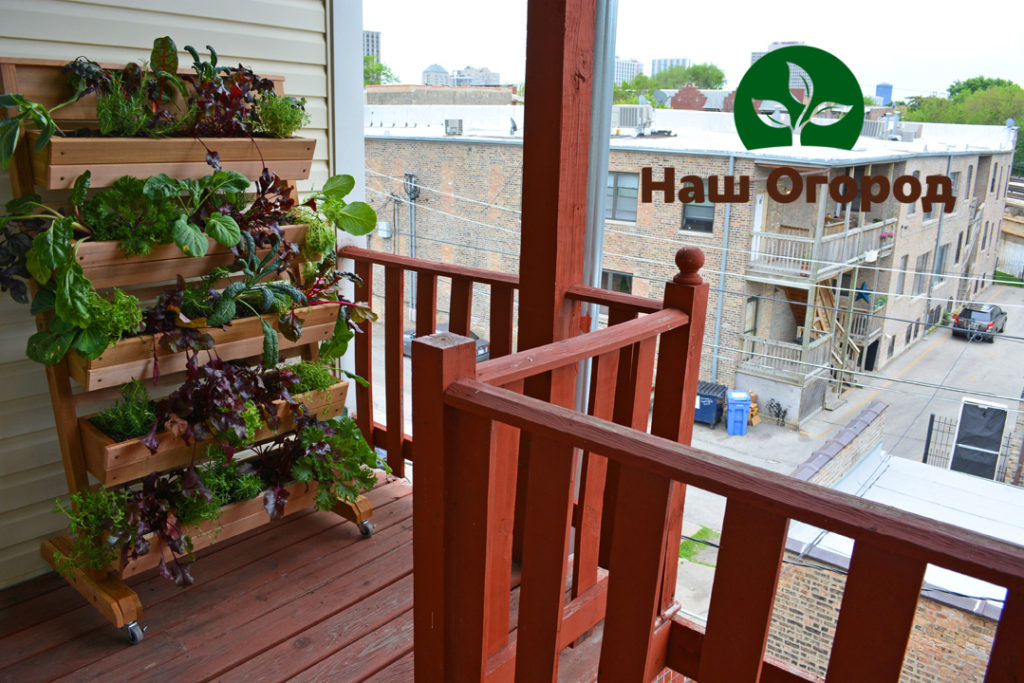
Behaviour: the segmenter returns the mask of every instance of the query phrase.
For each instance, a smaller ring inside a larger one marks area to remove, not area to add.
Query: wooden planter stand
[[[316,141],[308,139],[238,139],[53,137],[45,149],[34,151],[36,136],[28,130],[19,142],[11,163],[10,178],[14,198],[33,193],[37,186],[52,190],[70,188],[81,173],[90,170],[92,188],[105,187],[124,174],[144,177],[165,173],[176,178],[201,178],[213,171],[206,161],[207,150],[216,151],[224,168],[239,171],[253,181],[261,175],[264,165],[290,183],[309,177]],[[115,397],[119,386],[134,378],[153,377],[155,357],[165,380],[185,368],[185,354],[165,352],[152,335],[123,340],[90,362],[71,352],[58,364],[45,368],[68,488],[70,494],[91,489],[90,473],[103,485],[118,485],[192,461],[194,449],[165,435],[160,438],[165,446],[152,455],[135,440],[115,444],[78,414],[82,408]],[[129,287],[142,298],[155,295],[180,275],[187,278],[204,275],[216,266],[232,264],[236,259],[229,249],[211,241],[207,255],[197,258],[186,256],[173,245],[157,247],[147,256],[124,257],[116,243],[83,241],[78,246],[76,258],[96,288]],[[142,606],[139,597],[122,579],[156,566],[165,550],[155,541],[151,552],[128,565],[101,572],[77,570],[67,580],[115,626],[125,627],[130,643],[142,640]],[[62,61],[0,58],[0,93],[18,93],[48,108],[69,99]],[[269,522],[262,496],[228,506],[219,520],[191,530],[196,550]],[[262,354],[263,335],[260,317],[238,319],[224,329],[208,330],[215,339],[215,353],[219,358],[257,361]],[[304,321],[302,335],[296,343],[279,336],[280,350],[314,359],[319,343],[331,335],[338,312],[337,305],[306,306],[297,312]],[[59,110],[58,124],[62,130],[96,126],[95,94]],[[304,397],[308,408],[323,418],[335,416],[343,408],[347,382]],[[372,533],[371,506],[361,495],[352,503],[338,501],[332,511],[357,524],[365,537]],[[292,484],[286,515],[312,507],[315,485]],[[56,550],[67,554],[73,540],[60,535],[41,544],[41,554],[52,567]],[[284,404],[278,406],[282,422],[277,430],[263,429],[256,439],[265,440],[294,428],[290,410]],[[285,239],[301,242],[306,226],[283,226]],[[278,95],[283,95],[283,78],[272,76]],[[85,390],[73,394],[71,378]],[[38,316],[36,325],[45,330],[46,321]]]

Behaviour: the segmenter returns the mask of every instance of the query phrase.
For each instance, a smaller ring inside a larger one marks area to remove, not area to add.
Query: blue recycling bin
[[[745,391],[728,391],[727,396],[728,409],[727,414],[727,431],[729,435],[746,435],[751,405],[751,398],[749,393]]]

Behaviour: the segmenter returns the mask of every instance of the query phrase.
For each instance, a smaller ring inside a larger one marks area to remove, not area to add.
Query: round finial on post
[[[679,249],[676,254],[675,260],[680,272],[672,279],[676,284],[693,285],[698,285],[704,283],[698,272],[704,264],[705,258],[703,253],[698,247],[692,246],[686,246]]]

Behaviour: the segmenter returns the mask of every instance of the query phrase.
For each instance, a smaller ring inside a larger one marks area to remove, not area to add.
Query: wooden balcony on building
[[[934,564],[1009,588],[989,662],[988,681],[1011,681],[1024,675],[1024,548],[935,522],[689,447],[708,287],[697,278],[700,252],[688,251],[676,257],[682,268],[661,303],[583,286],[570,287],[570,298],[608,306],[610,327],[515,353],[511,319],[519,278],[346,247],[369,291],[382,285],[387,294],[383,323],[368,324],[355,345],[358,371],[373,380],[372,336],[384,333],[387,426],[375,423],[371,385],[357,388],[358,420],[398,473],[412,460],[417,494],[403,481],[385,480],[370,494],[377,531],[362,541],[355,526],[328,514],[304,513],[208,549],[195,569],[198,584],[183,591],[151,573],[131,581],[150,609],[146,639],[132,647],[66,584],[50,576],[0,594],[0,680],[233,680],[460,681],[560,680],[652,681],[667,669],[703,682],[821,680],[764,654],[789,521],[798,520],[854,538],[855,546],[831,653],[829,680],[898,681],[926,566]],[[683,618],[674,594],[685,486],[693,485],[727,498],[725,517],[707,624]],[[412,434],[404,434],[402,309],[407,269],[417,272],[417,327],[427,335],[435,329],[439,283],[451,288],[449,332],[417,339],[413,345]],[[533,397],[531,388],[554,376],[573,373],[585,358],[593,363],[587,413],[573,411],[571,395]],[[489,291],[491,360],[476,364],[474,343],[465,337],[477,283]],[[752,338],[754,347],[796,367],[796,354]]]
[[[842,222],[825,224],[820,238],[816,239],[812,229],[783,225],[777,226],[777,231],[754,231],[751,240],[750,260],[747,269],[747,278],[753,281],[807,287],[809,281],[819,282],[836,276],[857,264],[872,263],[892,253],[893,237],[882,237],[895,231],[896,218],[889,218],[845,230]]]
[[[796,383],[802,383],[809,377],[822,374],[828,370],[829,358],[833,340],[833,334],[823,334],[809,343],[805,352],[803,344],[748,335],[741,336],[743,350],[740,356],[739,371],[772,379],[781,379]]]

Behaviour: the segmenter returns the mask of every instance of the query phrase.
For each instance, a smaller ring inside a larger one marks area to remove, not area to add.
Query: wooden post
[[[475,376],[475,346],[471,340],[449,333],[441,333],[413,341],[412,370],[413,430],[416,436],[413,442],[416,476],[413,523],[415,672],[418,681],[448,681],[451,671],[445,657],[446,587],[449,537],[447,508],[455,503],[446,488],[446,460],[452,446],[448,429],[454,419],[456,411],[444,408],[443,392],[456,379]]]
[[[578,332],[579,305],[566,297],[568,287],[582,282],[586,216],[587,176],[589,151],[595,9],[593,0],[528,0],[526,78],[533,92],[540,94],[525,112],[524,133],[518,348],[523,351],[573,336]],[[573,405],[575,367],[559,372],[533,378],[525,384],[525,395],[564,405]],[[525,519],[525,485],[528,479],[528,453],[522,453],[516,519]],[[521,551],[522,533],[517,529],[516,552]]]
[[[601,678],[618,681],[650,681],[664,665],[666,640],[659,639],[661,651],[656,650],[652,633],[661,614],[666,574],[666,557],[677,555],[682,511],[682,488],[668,479],[628,468],[620,468],[610,549],[610,572],[606,622],[599,670]],[[659,367],[652,432],[668,438],[689,440],[692,433],[692,408],[694,404],[708,290],[697,273],[704,260],[699,249],[688,247],[677,252],[676,259],[681,271],[666,288],[665,305],[687,310],[694,316],[688,324],[663,336]],[[643,384],[637,384],[637,391],[642,392]]]

